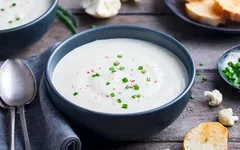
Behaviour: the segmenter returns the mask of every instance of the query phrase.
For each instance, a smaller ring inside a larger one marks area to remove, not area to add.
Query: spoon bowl
[[[237,87],[233,85],[225,75],[223,71],[228,65],[228,62],[231,61],[235,63],[239,60],[237,59],[240,58],[240,45],[236,45],[238,46],[235,46],[229,49],[222,54],[217,63],[217,65],[218,71],[223,80],[229,85],[234,88],[238,90],[239,91],[240,91],[240,87]]]
[[[2,66],[1,68],[0,83],[0,93],[1,97],[6,104],[10,106],[19,106],[30,103],[34,98],[36,94],[37,90],[36,82],[35,78],[33,74],[26,64],[21,60],[20,59],[16,59],[12,60],[8,59]]]

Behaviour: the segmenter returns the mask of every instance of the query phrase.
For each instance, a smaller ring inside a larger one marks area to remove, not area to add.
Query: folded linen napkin
[[[42,78],[43,73],[45,64],[51,54],[51,50],[55,45],[49,49],[41,55],[29,58],[24,60],[26,64],[30,67],[34,74],[38,83],[38,94],[32,103],[26,106],[26,117],[28,129],[32,150],[81,150],[81,143],[78,137],[74,132],[68,123],[55,108],[51,102],[47,93],[44,81]],[[9,149],[10,143],[10,113],[8,110],[0,108],[0,150],[5,150]],[[15,144],[15,150],[24,150],[24,141],[19,115],[16,115]]]

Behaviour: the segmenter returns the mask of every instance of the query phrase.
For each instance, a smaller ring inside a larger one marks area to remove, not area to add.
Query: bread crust
[[[183,146],[183,150],[199,150],[204,147],[205,149],[224,150],[228,150],[228,146],[227,141],[229,137],[229,133],[228,129],[221,124],[217,122],[204,122],[206,123],[202,123],[197,126],[189,131],[187,133],[184,139]]]
[[[220,0],[215,0],[215,2],[213,6],[213,10],[219,15],[224,16],[227,18],[233,20],[231,21],[235,21],[240,22],[240,0],[230,0],[226,1]]]
[[[218,26],[220,24],[225,24],[226,22],[226,18],[218,15],[216,14],[211,10],[208,9],[213,9],[211,8],[214,3],[214,1],[208,0],[188,0],[187,4],[186,2],[185,5],[185,10],[188,16],[192,19],[198,22],[199,22],[213,26]],[[206,12],[200,12],[194,8],[198,6],[205,8],[207,11],[207,15]]]

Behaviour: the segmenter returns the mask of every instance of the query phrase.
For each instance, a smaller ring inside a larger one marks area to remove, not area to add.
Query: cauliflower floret
[[[82,5],[84,9],[85,7],[85,12],[90,15],[97,18],[109,18],[114,16],[118,14],[118,10],[119,11],[121,7],[121,3],[120,0],[88,0],[84,2],[82,0]]]
[[[219,105],[222,101],[223,97],[222,99],[222,94],[217,90],[216,89],[211,92],[212,91],[206,91],[204,92],[204,96],[206,96],[210,97],[210,100],[209,105],[211,106],[215,106]]]
[[[226,126],[233,126],[235,123],[236,120],[237,122],[239,118],[237,117],[239,116],[233,116],[233,112],[232,108],[227,108],[229,109],[224,109],[220,111],[219,111],[218,115],[218,119],[220,123]]]

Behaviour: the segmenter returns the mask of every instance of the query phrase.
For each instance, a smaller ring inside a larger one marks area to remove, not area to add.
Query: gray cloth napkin
[[[81,143],[78,137],[74,132],[70,126],[53,105],[50,100],[45,86],[43,73],[45,64],[49,57],[51,53],[51,48],[41,55],[29,58],[23,61],[30,67],[34,74],[38,83],[39,90],[38,94],[33,102],[26,106],[26,117],[28,129],[32,150],[81,150]],[[10,113],[8,110],[0,108],[0,150],[8,150],[10,143]],[[24,150],[24,140],[19,116],[17,113],[16,117],[15,142],[15,150]]]

